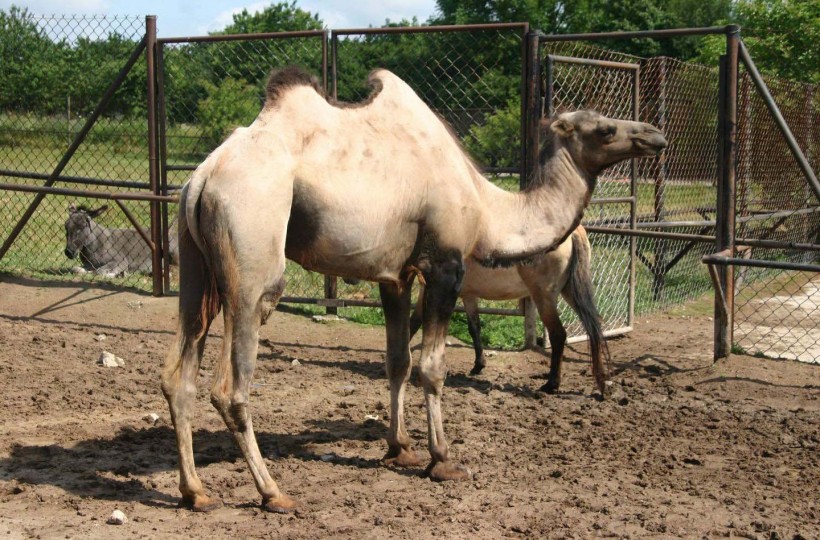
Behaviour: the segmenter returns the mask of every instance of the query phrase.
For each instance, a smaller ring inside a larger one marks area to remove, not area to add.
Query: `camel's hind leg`
[[[172,420],[175,428],[179,458],[180,476],[179,488],[183,498],[181,503],[197,511],[208,511],[220,507],[221,502],[206,495],[201,482],[196,473],[192,445],[192,409],[196,395],[196,381],[199,370],[207,332],[214,313],[209,307],[212,293],[210,279],[206,266],[190,236],[183,236],[180,247],[180,287],[178,331],[176,340],[169,351],[162,377],[162,390],[168,402]]]
[[[548,334],[550,342],[551,356],[550,368],[547,382],[539,390],[550,393],[556,392],[560,388],[562,363],[567,336],[566,331],[560,319],[557,304],[557,295],[550,291],[535,291],[531,290],[532,296],[542,321]]]
[[[225,339],[222,356],[217,367],[210,400],[221,415],[241,450],[250,468],[257,488],[262,497],[262,507],[266,510],[281,513],[289,512],[295,508],[295,502],[281,493],[276,483],[270,475],[264,462],[255,437],[249,406],[249,390],[256,363],[260,325],[268,306],[275,304],[281,294],[283,282],[277,279],[269,290],[261,290],[256,284],[242,284],[233,306],[225,305]]]
[[[385,463],[403,466],[418,466],[420,461],[411,447],[411,442],[405,428],[404,411],[404,396],[406,384],[409,378],[412,363],[409,348],[410,333],[408,316],[410,309],[411,283],[404,286],[389,284],[379,284],[380,291],[386,322],[387,343],[386,358],[386,370],[390,386],[391,406],[390,429],[387,439],[388,451],[384,458]]]

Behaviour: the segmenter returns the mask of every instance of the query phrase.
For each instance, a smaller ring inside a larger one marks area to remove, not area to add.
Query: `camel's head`
[[[576,165],[593,179],[606,168],[625,159],[658,155],[668,144],[660,130],[649,124],[633,121],[612,119],[593,111],[582,110],[561,114],[549,124],[549,129],[554,140],[559,141],[570,153]]]

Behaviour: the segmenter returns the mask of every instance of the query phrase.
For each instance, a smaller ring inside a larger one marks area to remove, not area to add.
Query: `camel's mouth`
[[[635,136],[633,139],[635,146],[645,155],[649,156],[658,155],[668,146],[668,142],[659,130],[652,130]]]
[[[67,247],[64,251],[65,256],[69,259],[75,259],[76,257],[78,252]]]

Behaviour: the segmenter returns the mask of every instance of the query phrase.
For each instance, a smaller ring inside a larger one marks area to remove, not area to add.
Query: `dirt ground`
[[[542,538],[622,537],[627,538],[820,538],[820,366],[742,356],[712,364],[712,322],[707,316],[659,315],[637,321],[634,333],[610,341],[616,396],[602,403],[593,398],[585,343],[569,347],[562,393],[547,396],[535,391],[543,382],[545,356],[537,352],[497,352],[482,376],[469,377],[473,350],[452,339],[443,408],[452,455],[475,473],[471,482],[439,484],[422,477],[423,471],[382,467],[389,398],[383,367],[384,330],[346,322],[318,323],[298,314],[276,312],[263,330],[252,400],[254,423],[266,461],[282,490],[301,501],[300,511],[290,515],[263,514],[249,471],[208,399],[209,382],[221,339],[221,324],[212,331],[203,365],[194,444],[200,475],[210,492],[225,501],[225,507],[207,515],[177,509],[177,457],[167,407],[159,388],[159,373],[175,326],[176,299],[152,297],[119,290],[4,278],[0,284],[0,378],[4,405],[0,411],[0,532],[2,538],[445,538],[537,537]],[[407,398],[408,427],[419,451],[426,455],[426,421],[421,389],[411,385]],[[95,363],[104,349],[124,359],[125,366],[106,368]],[[115,508],[130,518],[123,526],[105,524]]]

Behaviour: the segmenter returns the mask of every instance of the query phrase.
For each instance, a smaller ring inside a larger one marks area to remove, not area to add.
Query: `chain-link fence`
[[[717,69],[667,58],[641,58],[579,42],[546,42],[541,51],[545,66],[545,110],[549,113],[588,107],[616,118],[641,120],[659,126],[671,144],[659,159],[644,159],[617,165],[602,174],[583,224],[594,231],[590,236],[593,249],[593,278],[596,286],[598,306],[608,332],[631,325],[633,315],[658,310],[697,297],[711,289],[709,277],[699,257],[714,250],[712,245],[688,240],[618,236],[616,228],[633,228],[683,233],[714,234],[718,96]],[[571,319],[571,310],[562,304],[562,316]],[[582,332],[579,324],[575,323],[570,332]]]
[[[46,16],[23,15],[8,30],[14,34],[9,58],[4,58],[0,121],[0,177],[4,183],[15,185],[44,184],[94,193],[115,190],[125,193],[141,193],[148,189],[148,149],[146,113],[146,68],[144,52],[137,55],[145,30],[144,17]],[[0,214],[0,234],[3,242],[0,270],[45,279],[103,280],[150,290],[150,247],[133,226],[150,229],[148,204],[136,201],[117,203],[109,201],[107,209],[99,200],[79,196],[43,195],[2,189],[0,196],[3,210]],[[76,144],[103,96],[131,59],[134,64],[82,140],[82,144]],[[59,178],[50,178],[60,166]]]
[[[0,175],[4,182],[22,186],[36,182],[75,188],[74,195],[32,195],[7,189],[0,192],[5,207],[0,223],[5,241],[0,270],[46,278],[107,280],[150,290],[151,277],[139,266],[149,244],[149,204],[121,199],[102,212],[98,200],[77,196],[83,192],[149,193],[149,139],[146,119],[148,78],[142,39],[146,29],[141,18],[30,17],[22,23],[15,63],[3,75],[16,91],[4,94],[0,119]],[[438,28],[392,28],[166,39],[156,41],[159,192],[171,194],[233,127],[249,123],[260,109],[270,68],[299,63],[318,75],[332,98],[353,102],[364,97],[367,72],[383,66],[400,75],[446,120],[492,180],[509,190],[519,188],[525,149],[526,90],[529,82],[525,24]],[[661,127],[671,144],[659,159],[620,164],[604,173],[584,221],[593,245],[593,275],[607,332],[630,327],[633,315],[664,308],[701,295],[710,289],[709,275],[699,259],[714,247],[721,154],[718,69],[667,58],[640,58],[574,41],[541,41],[546,112],[590,107],[613,117],[639,119]],[[741,249],[744,258],[817,263],[818,204],[762,102],[743,75],[738,103],[737,206],[737,245],[745,239],[770,240],[778,246]],[[737,346],[749,352],[816,357],[817,275],[742,267],[737,269]],[[337,284],[288,262],[286,301],[377,306],[378,292],[371,284]],[[769,84],[810,163],[818,163],[818,94],[813,86],[769,79]],[[128,237],[102,250],[113,254],[114,261],[101,262],[88,253],[74,261],[66,233],[71,205],[84,235]],[[484,303],[482,307],[520,313],[515,303]],[[101,108],[97,103],[118,75],[121,83]],[[163,227],[172,229],[175,208],[165,208]],[[25,86],[35,72],[40,79],[37,88]],[[565,307],[561,317],[571,321],[575,316]],[[577,322],[569,333],[582,332]],[[788,324],[771,324],[778,317]]]
[[[820,202],[812,191],[759,93],[755,90],[749,72],[742,72],[739,85],[738,118],[737,214],[736,235],[741,257],[747,259],[817,265],[820,261]],[[739,266],[735,269],[735,321],[734,342],[737,351],[820,363],[820,274],[815,272]],[[765,82],[803,153],[815,171],[820,160],[820,95],[816,86],[766,77]],[[744,239],[770,240],[793,248],[744,246]]]

